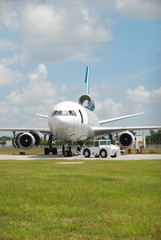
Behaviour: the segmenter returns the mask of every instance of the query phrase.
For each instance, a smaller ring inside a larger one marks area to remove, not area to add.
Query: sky
[[[85,93],[85,76],[86,66],[90,65],[90,95],[94,98],[96,106],[95,111],[100,120],[127,115],[144,111],[144,115],[115,123],[109,126],[136,126],[161,125],[161,4],[160,0],[82,0],[0,0],[0,128],[7,127],[47,127],[46,119],[41,119],[35,116],[36,113],[48,115],[55,104],[61,101],[69,100],[77,102],[80,96]]]

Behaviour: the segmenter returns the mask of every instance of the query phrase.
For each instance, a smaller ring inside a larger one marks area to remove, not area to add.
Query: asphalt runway
[[[82,160],[80,161],[85,160],[145,160],[156,159],[161,160],[161,154],[135,154],[119,155],[115,158],[108,157],[106,158],[96,158],[94,157],[86,158],[82,155],[75,156],[69,157],[64,157],[64,156],[60,154],[56,155],[17,155],[13,154],[15,155],[0,155],[0,160],[36,160],[40,159],[49,160],[51,159],[56,160]]]

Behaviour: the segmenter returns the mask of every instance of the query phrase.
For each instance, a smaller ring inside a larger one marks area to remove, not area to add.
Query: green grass
[[[161,149],[159,148],[147,148],[142,150],[143,152],[143,154],[161,154]],[[131,153],[133,154],[137,154],[137,150],[135,149],[131,149]],[[126,148],[125,153],[128,154],[128,149],[127,150]],[[141,150],[139,149],[138,149],[139,151]]]
[[[66,240],[76,240],[81,239],[90,240],[137,240],[141,239],[150,240],[161,240],[161,160],[125,161],[104,161],[100,160],[90,161],[84,161],[84,164],[78,165],[56,165],[56,160],[37,160],[35,161],[0,161],[0,240],[51,240],[55,239]]]
[[[37,154],[41,155],[39,154],[44,154],[44,149],[42,148],[33,148],[28,150],[16,148],[4,148],[0,149],[0,155],[3,154],[20,154],[20,152],[25,152],[25,154],[30,155]]]

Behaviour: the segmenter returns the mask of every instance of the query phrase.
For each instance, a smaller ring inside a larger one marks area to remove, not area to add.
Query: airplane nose
[[[55,137],[63,139],[68,139],[75,135],[75,119],[72,119],[75,117],[69,116],[70,117],[66,116],[56,116],[52,117],[52,118],[50,122],[50,128],[52,131]]]
[[[60,117],[55,117],[54,124],[59,128],[64,128],[62,129],[67,128],[69,130],[73,128],[74,126],[74,121],[73,117],[68,117],[70,118],[66,117],[58,116]]]

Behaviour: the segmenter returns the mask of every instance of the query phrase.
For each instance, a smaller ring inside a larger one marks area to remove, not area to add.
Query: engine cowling
[[[95,104],[93,99],[88,95],[82,95],[79,99],[79,104],[80,104],[86,108],[92,111],[95,109]]]
[[[135,138],[133,134],[131,132],[127,131],[122,133],[119,135],[118,141],[121,147],[125,148],[129,148],[130,147],[134,144]]]
[[[19,133],[14,137],[13,142],[12,141],[14,147],[17,148],[29,149],[33,147],[34,145],[36,146],[40,145],[41,138],[39,132],[35,131],[30,131],[32,132],[27,132]]]
[[[28,132],[23,132],[25,133],[20,134],[18,138],[18,143],[19,147],[24,149],[28,149],[33,147],[35,143],[35,139],[33,135],[32,134]]]

